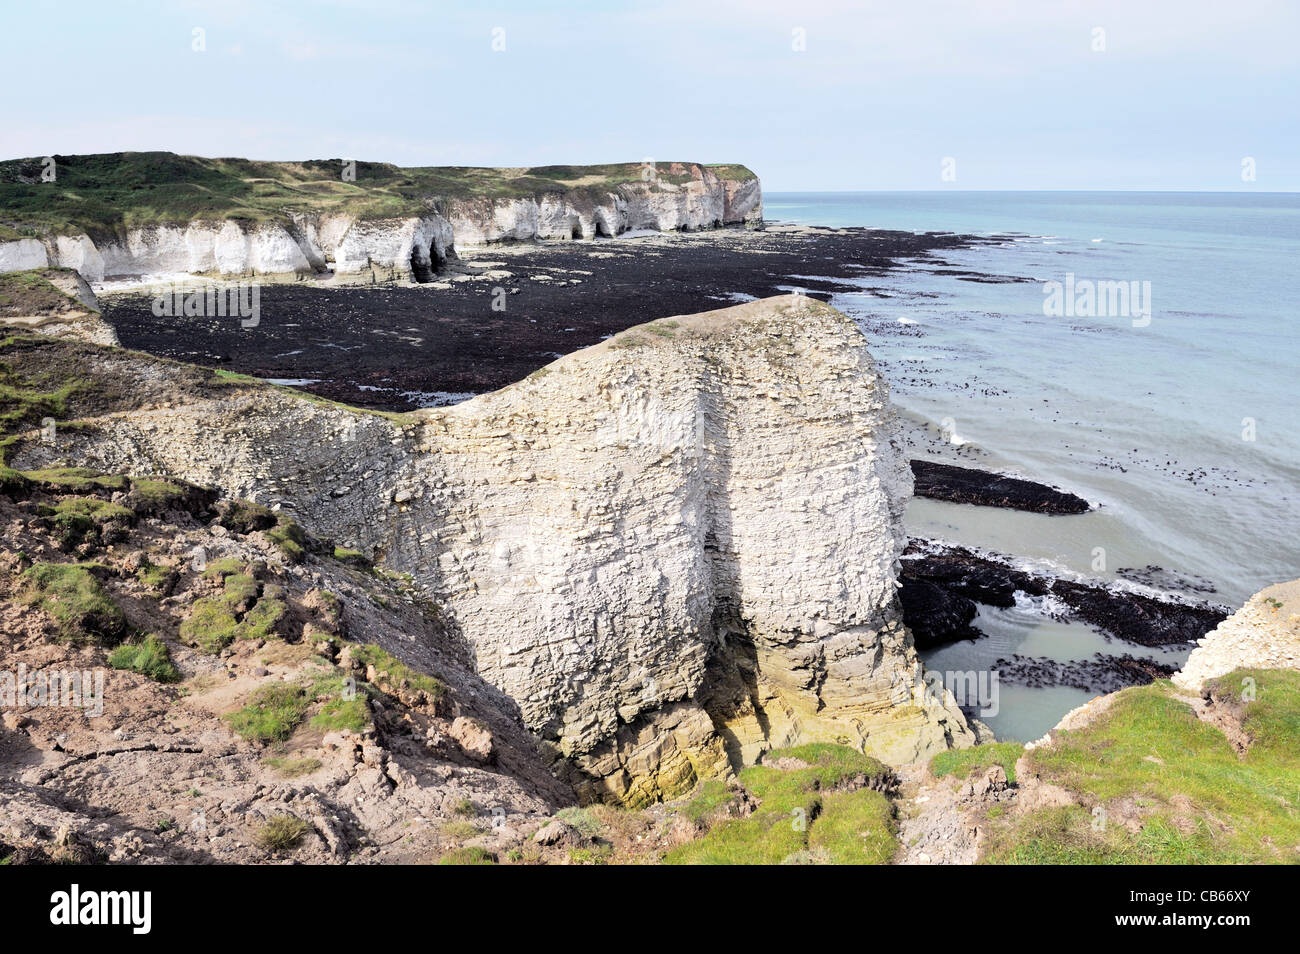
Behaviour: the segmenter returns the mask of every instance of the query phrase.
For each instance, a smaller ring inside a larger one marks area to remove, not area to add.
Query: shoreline
[[[318,286],[311,283],[272,284],[261,289],[261,323],[253,330],[219,319],[177,318],[160,327],[145,293],[119,292],[103,296],[104,313],[128,348],[268,379],[316,379],[303,389],[324,397],[377,410],[408,411],[421,406],[421,395],[486,393],[516,382],[557,358],[638,324],[735,302],[784,294],[797,287],[823,302],[844,287],[836,282],[880,275],[899,267],[898,260],[980,243],[971,237],[862,230],[777,229],[662,234],[591,242],[523,243],[467,249],[456,271],[426,285]],[[800,278],[813,263],[823,277]]]
[[[890,296],[889,284],[873,282],[903,268],[956,276],[957,280],[1004,284],[1007,277],[952,265],[943,252],[999,243],[979,236],[866,228],[831,228],[782,224],[758,230],[723,229],[704,233],[661,233],[584,242],[502,244],[468,249],[454,269],[426,286],[401,283],[351,287],[307,282],[269,286],[262,291],[263,320],[252,333],[227,322],[176,320],[181,327],[159,328],[143,295],[129,292],[105,296],[105,313],[129,347],[281,381],[301,382],[302,390],[357,406],[392,412],[444,404],[513,384],[561,356],[644,322],[801,288],[811,297],[826,301],[847,290]],[[1022,476],[1008,476],[995,451],[956,438],[900,405],[899,418],[917,482],[916,493],[954,507],[974,505],[990,514],[1018,510],[1064,520],[1097,508],[1080,496]],[[1164,644],[1139,626],[1126,630],[1122,617],[1165,602],[1108,579],[1085,585],[1003,566],[995,571],[971,553],[973,572],[1046,592],[1058,590],[1071,596],[1070,614],[1099,633],[1093,653],[1106,656],[1104,643],[1115,635],[1137,646]],[[977,603],[952,582],[912,578],[906,585],[912,627],[919,650],[986,635],[972,625]],[[1096,693],[1133,668],[1086,665],[1079,659],[1073,680],[1092,678]],[[1046,684],[1044,674],[1070,660],[1043,660],[1025,684]],[[1178,629],[1178,646],[1205,633],[1192,628]],[[888,328],[890,335],[921,334],[901,323]],[[1002,592],[993,606],[1008,605]]]

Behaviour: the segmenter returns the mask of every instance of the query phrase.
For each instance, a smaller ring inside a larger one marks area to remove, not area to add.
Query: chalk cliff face
[[[479,200],[457,200],[450,202],[448,216],[458,245],[473,246],[502,240],[551,239],[573,239],[611,236],[634,230],[693,230],[762,221],[761,187],[757,179],[738,180],[722,179],[706,167],[692,166],[689,180],[679,183],[664,179],[627,183],[597,199],[580,194],[550,195],[505,201]]]
[[[332,270],[343,281],[404,280],[427,281],[455,254],[455,249],[501,241],[588,239],[636,230],[691,230],[762,221],[761,187],[757,179],[723,179],[704,166],[674,166],[678,176],[623,184],[596,197],[583,192],[541,194],[521,198],[430,200],[430,210],[421,216],[362,220],[336,212],[321,214],[294,213],[275,223],[200,219],[181,225],[162,225],[133,229],[112,239],[93,240],[88,236],[51,236],[0,243],[0,272],[55,266],[75,268],[89,281],[144,275],[181,274],[225,276],[271,276],[308,275]]]
[[[953,701],[913,694],[920,667],[895,599],[897,561],[905,542],[900,518],[911,484],[885,387],[853,322],[821,303],[791,296],[643,326],[555,362],[521,383],[450,408],[423,411],[395,423],[256,386],[224,398],[100,419],[55,450],[36,444],[24,451],[21,467],[67,459],[115,470],[168,472],[286,509],[310,527],[381,556],[390,569],[408,572],[445,606],[451,624],[467,641],[480,673],[518,700],[527,725],[551,746],[563,769],[586,795],[639,803],[679,791],[699,777],[722,774],[772,746],[816,739],[844,740],[896,763],[975,741]]]
[[[1263,669],[1285,668],[1300,669],[1300,579],[1268,587],[1256,594],[1234,614],[1200,640],[1181,671],[1172,676],[1173,683],[1183,689],[1199,691],[1205,682],[1240,668]]]

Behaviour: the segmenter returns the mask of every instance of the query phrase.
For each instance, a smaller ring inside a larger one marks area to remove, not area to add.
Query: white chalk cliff
[[[724,179],[705,166],[689,165],[688,181],[655,180],[622,184],[596,198],[582,192],[541,194],[518,198],[430,199],[430,209],[421,215],[384,219],[358,219],[345,213],[293,213],[276,222],[198,219],[185,223],[133,228],[120,235],[94,240],[88,235],[51,235],[0,243],[0,272],[52,266],[75,268],[89,281],[147,275],[260,276],[310,275],[330,271],[343,280],[428,280],[461,248],[502,241],[589,239],[637,230],[694,230],[762,221],[761,187],[758,179]]]
[[[1174,684],[1184,689],[1198,692],[1206,682],[1237,669],[1300,669],[1300,579],[1270,586],[1257,593],[1235,613],[1200,639],[1181,670],[1172,677]]]
[[[641,804],[754,760],[765,748],[809,740],[841,740],[897,764],[976,740],[950,695],[937,700],[912,691],[921,669],[895,595],[904,506],[912,485],[886,389],[855,323],[830,307],[799,297],[783,297],[645,325],[558,360],[520,383],[450,408],[427,410],[396,420],[311,401],[274,387],[243,387],[94,420],[55,449],[35,442],[10,458],[14,467],[66,462],[117,471],[170,473],[285,509],[310,529],[372,552],[392,570],[410,572],[468,644],[481,674],[517,699],[528,726],[551,747],[561,768],[588,796]],[[123,374],[158,375],[162,365],[122,356]]]

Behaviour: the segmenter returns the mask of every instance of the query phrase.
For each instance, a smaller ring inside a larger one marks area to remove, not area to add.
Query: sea
[[[1086,515],[1052,517],[915,498],[906,514],[910,534],[1010,555],[1028,568],[1220,602],[1234,608],[1267,584],[1300,577],[1300,193],[966,192],[766,193],[767,221],[980,235],[981,244],[899,262],[899,268],[841,284],[831,303],[858,320],[918,447],[928,438],[941,459],[1012,473],[1075,492],[1095,505]],[[974,625],[988,636],[923,653],[929,668],[945,672],[996,672],[996,660],[1016,654],[1064,660],[1130,653],[1180,664],[1189,650],[1152,650],[1111,639],[1080,622],[1060,623],[1056,607],[1025,597],[1011,610],[982,607]],[[1095,693],[1072,687],[1033,688],[1001,684],[980,717],[1003,739],[1034,740]]]

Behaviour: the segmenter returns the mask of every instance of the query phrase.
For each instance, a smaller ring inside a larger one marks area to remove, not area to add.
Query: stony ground
[[[213,496],[186,492],[146,505],[141,492],[159,484],[49,473],[24,495],[0,496],[0,653],[8,673],[104,672],[102,715],[83,706],[5,705],[0,744],[0,842],[34,860],[73,853],[110,861],[258,862],[279,861],[431,861],[470,842],[520,843],[573,795],[554,780],[509,700],[466,668],[462,650],[441,629],[435,608],[422,605],[403,582],[306,536],[298,537],[257,505],[213,505]],[[269,692],[292,696],[284,714],[265,701]],[[143,656],[123,652],[144,646],[150,636],[163,648]],[[266,829],[286,826],[294,837],[280,845]],[[93,516],[85,523],[64,518],[90,508]]]

